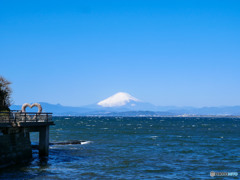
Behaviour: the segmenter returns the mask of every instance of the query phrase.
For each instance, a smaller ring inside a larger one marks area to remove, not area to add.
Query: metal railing
[[[23,112],[15,110],[8,112],[0,112],[0,123],[19,123],[17,122],[24,123],[28,123],[35,122],[33,123],[44,122],[52,122],[52,113],[43,113],[27,112]]]

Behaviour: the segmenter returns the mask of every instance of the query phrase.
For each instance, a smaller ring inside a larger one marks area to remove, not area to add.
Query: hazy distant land
[[[135,110],[120,108],[96,108],[88,106],[79,107],[63,106],[59,104],[51,104],[43,102],[40,102],[43,108],[44,113],[45,112],[51,112],[56,116],[153,116],[157,117],[161,116],[165,116],[170,117],[168,116],[177,117],[216,117],[216,116],[220,117],[239,116],[240,118],[240,106],[213,107],[204,107],[200,108],[188,107],[187,108],[181,107],[167,107],[161,106],[163,107],[157,107],[159,108],[158,112],[157,110],[145,110],[147,111],[141,110]],[[14,105],[10,107],[13,110],[19,110],[21,109],[21,105]],[[26,109],[30,111],[36,111],[36,109],[32,108],[34,109]]]

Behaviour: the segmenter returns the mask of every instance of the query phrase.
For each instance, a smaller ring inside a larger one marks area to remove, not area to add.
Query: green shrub
[[[10,87],[11,82],[10,82],[4,78],[5,77],[0,76],[0,112],[2,111],[6,111],[6,112],[10,111],[9,107],[10,107],[12,103],[11,98],[12,91]]]

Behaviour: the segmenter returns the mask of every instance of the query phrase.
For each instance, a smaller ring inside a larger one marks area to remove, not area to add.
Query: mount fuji
[[[98,108],[101,109],[106,109],[110,110],[112,109],[120,111],[127,110],[135,111],[136,110],[155,110],[156,108],[157,107],[149,103],[146,103],[140,100],[125,92],[119,92],[97,103]]]
[[[134,104],[141,101],[127,93],[122,92],[118,92],[120,93],[117,93],[112,96],[111,96],[108,98],[97,103],[99,106],[106,107],[117,107],[124,106],[130,104],[131,106],[135,106],[137,104]]]

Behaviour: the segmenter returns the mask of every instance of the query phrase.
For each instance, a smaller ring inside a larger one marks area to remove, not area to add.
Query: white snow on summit
[[[110,97],[102,101],[98,102],[98,105],[104,107],[116,107],[123,106],[130,102],[131,101],[139,102],[137,101],[140,101],[136,98],[127,93],[122,92],[118,92],[120,93],[117,93]]]

